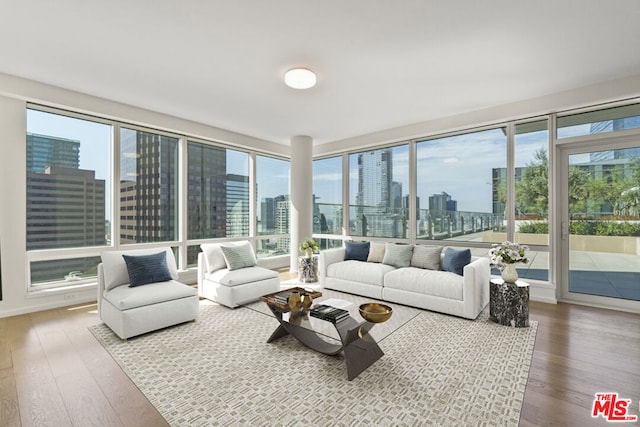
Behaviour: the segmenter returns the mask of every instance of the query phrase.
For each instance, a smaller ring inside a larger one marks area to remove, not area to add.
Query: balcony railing
[[[418,239],[443,240],[486,231],[505,231],[504,215],[484,212],[455,211],[420,209],[417,213],[416,227]],[[371,237],[381,237],[409,239],[409,220],[408,209],[376,206],[358,205],[349,205],[349,234],[354,236]],[[343,234],[342,227],[343,210],[341,205],[336,204],[316,203],[314,207],[314,234],[330,234],[339,235]]]

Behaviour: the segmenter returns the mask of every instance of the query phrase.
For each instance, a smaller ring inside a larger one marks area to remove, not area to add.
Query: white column
[[[291,138],[290,181],[290,198],[291,202],[290,225],[290,236],[291,240],[290,245],[291,254],[290,261],[290,272],[297,272],[298,247],[304,238],[312,236],[313,226],[313,205],[312,194],[313,190],[312,179],[312,175],[313,165],[312,160],[313,150],[312,137],[299,135]]]

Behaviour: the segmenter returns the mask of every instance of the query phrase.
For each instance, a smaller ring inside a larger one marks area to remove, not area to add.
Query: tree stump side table
[[[309,258],[302,256],[298,257],[298,278],[300,282],[305,283],[318,282],[318,256],[313,256]]]
[[[524,327],[529,327],[529,283],[519,280],[514,283],[508,283],[500,278],[495,278],[490,280],[490,319],[495,322],[507,326],[512,326],[517,328]]]

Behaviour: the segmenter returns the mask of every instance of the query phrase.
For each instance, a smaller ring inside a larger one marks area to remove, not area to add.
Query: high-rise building
[[[358,189],[356,195],[356,205],[355,218],[351,218],[355,225],[355,234],[364,236],[372,234],[389,237],[401,237],[402,232],[399,226],[399,209],[402,203],[401,197],[402,191],[401,183],[393,181],[393,152],[391,148],[359,153],[357,158],[358,170]]]
[[[72,247],[100,246],[106,243],[105,204],[105,181],[95,178],[95,171],[68,168],[48,167],[44,173],[27,172],[27,249],[46,249]]]
[[[188,239],[202,239],[245,236],[249,236],[249,176],[227,173],[227,149],[196,142],[188,142],[188,157],[187,180],[188,184],[187,201],[188,216],[187,221],[188,233]],[[187,257],[189,264],[195,264],[199,250],[198,244],[187,248]]]
[[[640,128],[640,116],[635,116],[633,117],[621,118],[592,123],[590,126],[590,134],[595,134],[629,129]],[[633,149],[600,151],[598,152],[590,153],[590,162],[597,162],[627,158],[632,156],[636,157],[640,157],[640,148],[631,148]]]
[[[244,175],[228,174],[226,176],[226,234],[228,236],[249,236],[249,177]]]
[[[289,195],[281,195],[274,198],[275,204],[275,230],[276,234],[285,234],[288,236],[284,237],[278,238],[278,250],[284,253],[289,253],[290,247],[290,239],[288,235],[290,231],[290,200]]]
[[[178,184],[177,165],[177,139],[172,137],[127,129],[122,129],[121,134],[120,209],[120,243],[135,243],[177,240],[177,203],[175,199]]]
[[[260,218],[259,230],[258,231],[264,234],[268,233],[271,234],[271,230],[275,230],[275,217],[276,211],[275,204],[276,202],[274,198],[268,197],[262,199],[261,203]]]
[[[189,142],[188,147],[188,169],[187,173],[188,187],[188,239],[217,238],[225,237],[227,225],[227,199],[226,150],[222,148]],[[196,246],[194,254],[199,251]]]
[[[27,133],[27,172],[45,173],[46,167],[55,167],[75,169],[79,169],[79,163],[80,141],[31,133]]]
[[[429,196],[429,211],[457,211],[457,201],[452,199],[451,195],[443,191],[441,194],[434,194],[431,196]]]
[[[370,207],[391,207],[391,193],[393,170],[393,154],[391,148],[360,153],[358,156],[358,190],[356,196],[356,205]]]

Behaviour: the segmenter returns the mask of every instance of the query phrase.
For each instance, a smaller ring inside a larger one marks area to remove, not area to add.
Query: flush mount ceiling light
[[[308,69],[302,68],[295,68],[290,70],[285,73],[284,80],[286,85],[292,88],[299,89],[308,89],[316,85],[316,76],[314,72]]]

